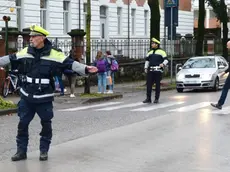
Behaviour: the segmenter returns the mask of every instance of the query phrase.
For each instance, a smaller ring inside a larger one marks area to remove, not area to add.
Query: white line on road
[[[134,103],[122,105],[109,107],[98,109],[95,110],[98,111],[107,111],[119,109],[129,107],[134,107],[142,105],[144,105],[144,103],[140,102],[136,102],[138,103]]]
[[[173,112],[186,112],[191,111],[205,107],[210,105],[210,102],[202,102],[200,103],[199,103],[191,105],[185,106],[178,108],[170,110],[168,111]]]
[[[170,103],[159,104],[155,104],[149,107],[145,107],[131,110],[132,111],[146,111],[144,112],[149,111],[153,110],[167,107],[179,104],[183,104],[185,102],[168,102]]]
[[[63,109],[58,111],[75,111],[88,109],[96,107],[106,106],[118,104],[122,103],[124,102],[107,102],[109,103],[105,103],[94,105],[84,106],[73,108]]]

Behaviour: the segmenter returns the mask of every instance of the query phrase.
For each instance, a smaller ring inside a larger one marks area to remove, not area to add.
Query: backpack
[[[101,59],[97,61],[96,66],[98,70],[98,72],[106,72],[106,63],[105,59]]]
[[[114,59],[113,58],[111,65],[111,71],[115,71],[113,72],[118,71],[119,67],[119,66],[118,62]]]

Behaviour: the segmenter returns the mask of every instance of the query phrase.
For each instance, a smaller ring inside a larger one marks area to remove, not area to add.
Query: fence
[[[92,39],[91,42],[91,62],[95,57],[98,50],[104,51],[110,50],[113,55],[123,57],[135,59],[140,59],[146,57],[147,52],[150,48],[150,39],[112,39],[108,40]],[[191,57],[195,55],[196,40],[193,39],[189,40],[183,39],[178,40],[174,40],[172,43],[168,40],[161,40],[161,47],[166,51],[168,55],[172,55],[178,57]],[[67,55],[71,49],[72,45],[71,39],[68,37],[64,37],[60,38],[49,38],[49,39],[54,47],[59,48]],[[214,40],[214,45],[213,54],[221,54],[222,50],[222,44],[220,39],[216,39],[218,40]],[[17,50],[19,50],[26,46],[28,46],[28,42],[23,42],[22,38],[19,37],[18,41],[15,46]],[[208,51],[208,43],[206,39],[204,42],[204,56]],[[84,50],[86,50],[86,41],[84,41],[84,46],[85,44]],[[172,49],[170,48],[172,44]]]

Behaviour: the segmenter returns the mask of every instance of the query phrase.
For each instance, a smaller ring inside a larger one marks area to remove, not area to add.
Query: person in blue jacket
[[[24,75],[26,79],[26,81],[22,83],[20,90],[20,95],[21,97],[18,103],[18,114],[19,118],[18,129],[16,140],[17,144],[17,150],[16,154],[12,156],[11,160],[16,161],[23,160],[27,158],[27,149],[29,137],[28,128],[30,123],[34,117],[36,112],[41,120],[42,129],[40,133],[40,153],[39,160],[44,161],[48,159],[48,153],[52,137],[52,128],[51,121],[53,117],[53,106],[52,102],[54,99],[54,82],[53,78],[61,71],[65,69],[70,69],[82,75],[97,72],[97,68],[93,66],[89,66],[76,62],[71,59],[66,57],[63,53],[53,49],[51,42],[45,37],[50,33],[42,27],[35,25],[30,26],[30,42],[29,46],[18,52],[14,54],[4,56],[0,58],[0,66],[5,66],[10,63],[16,66],[20,73]]]

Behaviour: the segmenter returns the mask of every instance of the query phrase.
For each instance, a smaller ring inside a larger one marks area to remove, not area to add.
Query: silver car
[[[221,56],[203,56],[199,57],[193,57],[187,60],[185,64],[181,67],[180,66],[179,71],[176,75],[176,88],[178,92],[183,92],[184,89],[197,89],[210,88],[216,91],[217,90],[222,86],[224,85],[227,76],[225,75],[224,74],[221,78],[221,73],[228,69],[228,62]]]

